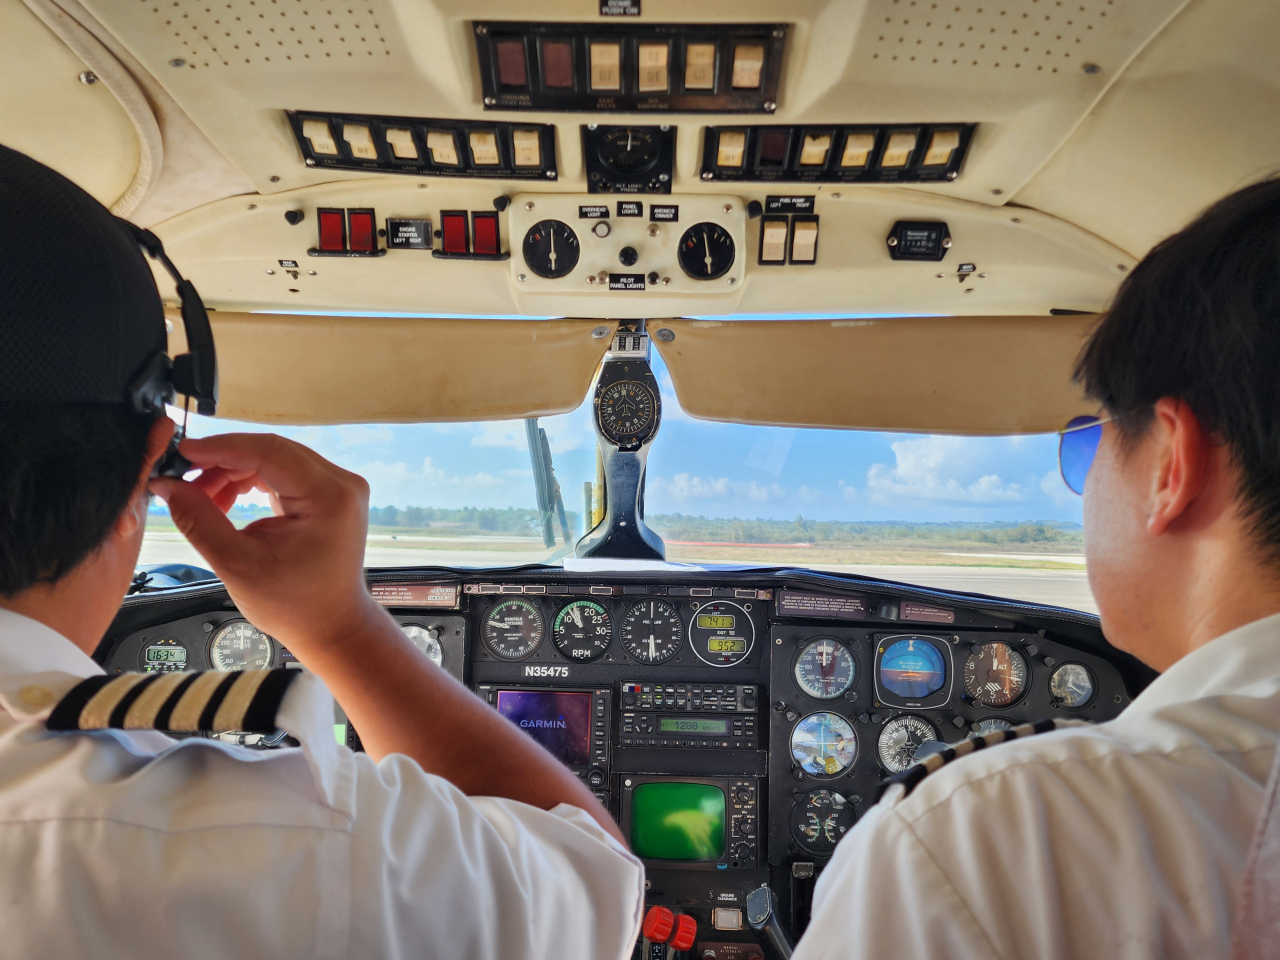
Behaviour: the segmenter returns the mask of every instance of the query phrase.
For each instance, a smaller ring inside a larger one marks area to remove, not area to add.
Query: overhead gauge
[[[876,680],[878,698],[894,705],[916,708],[939,706],[949,698],[949,655],[942,640],[918,635],[886,637],[877,644]]]
[[[621,380],[607,386],[600,394],[598,402],[598,417],[600,425],[607,436],[616,441],[626,443],[643,439],[652,426],[657,408],[657,402],[651,389],[644,383],[632,380]]]
[[[427,627],[417,624],[402,624],[401,629],[407,638],[422,652],[438,666],[442,666],[443,658],[443,651],[439,641],[440,631],[438,627]]]
[[[848,648],[843,643],[831,638],[817,638],[804,647],[794,665],[793,674],[798,687],[809,697],[820,700],[828,700],[840,697],[852,686],[856,675],[856,663]]]
[[[1095,690],[1093,679],[1087,668],[1080,663],[1065,663],[1056,668],[1050,678],[1049,689],[1053,700],[1062,706],[1075,709],[1086,705],[1093,697]]]
[[[1020,698],[1026,690],[1028,674],[1028,664],[1023,655],[1006,642],[995,641],[981,644],[969,654],[964,664],[963,679],[965,690],[968,695],[986,706],[995,707],[1007,706]]]
[[[247,621],[239,620],[227,623],[215,631],[210,641],[208,655],[212,669],[222,671],[267,669],[271,665],[274,654],[274,641]]]
[[[597,155],[602,164],[616,173],[632,174],[644,171],[655,163],[661,153],[661,146],[652,129],[643,127],[615,127],[604,133],[597,148]]]
[[[792,731],[790,744],[793,761],[805,772],[815,776],[836,776],[850,767],[857,757],[858,747],[854,731],[846,719],[833,713],[822,712],[812,714],[800,720]]]
[[[819,789],[808,793],[796,801],[792,808],[791,819],[791,831],[797,842],[811,852],[819,854],[830,854],[843,836],[854,823],[855,815],[853,807],[842,794],[826,789]]]
[[[538,276],[548,279],[557,279],[568,275],[577,265],[580,251],[578,238],[572,228],[559,220],[549,219],[538,222],[527,230],[523,243],[523,256],[530,270]]]
[[[482,637],[485,647],[495,656],[501,659],[512,661],[524,659],[533,653],[543,640],[545,629],[543,618],[537,609],[531,602],[521,599],[509,599],[496,604],[484,619]]]
[[[187,669],[188,652],[185,646],[177,639],[165,637],[151,639],[143,648],[140,655],[140,668],[142,672],[181,672]]]
[[[970,739],[1001,731],[1008,731],[1014,729],[1014,724],[1010,721],[1003,718],[990,718],[977,722],[966,737]]]
[[[754,626],[746,610],[738,604],[725,601],[706,602],[695,611],[690,630],[691,644],[696,655],[711,666],[726,667],[740,663],[749,655],[754,643]]]
[[[650,599],[637,602],[627,612],[622,621],[621,636],[624,649],[629,656],[640,663],[649,664],[663,663],[673,658],[679,651],[683,642],[684,626],[676,608],[667,601]]]
[[[591,662],[603,656],[608,649],[612,639],[612,620],[604,606],[597,601],[584,599],[570,602],[559,611],[553,623],[553,641],[556,648],[567,659],[577,662]]]
[[[881,764],[891,773],[900,773],[912,765],[922,744],[940,741],[938,733],[930,723],[919,717],[907,715],[894,718],[884,725],[879,737],[877,750]]]
[[[726,229],[715,223],[701,222],[688,228],[681,237],[677,250],[678,261],[686,274],[695,280],[715,280],[726,274],[734,264],[736,254],[734,241]]]

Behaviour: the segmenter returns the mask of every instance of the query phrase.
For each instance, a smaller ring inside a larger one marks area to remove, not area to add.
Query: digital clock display
[[[660,732],[691,733],[725,736],[729,735],[729,723],[728,719],[688,718],[672,716],[663,716],[658,719]]]
[[[181,646],[153,646],[146,649],[145,654],[145,660],[149,663],[185,663],[187,659],[187,650]]]
[[[742,653],[746,651],[747,647],[745,640],[738,638],[713,638],[708,641],[708,650],[713,653]]]
[[[717,630],[730,630],[734,629],[736,618],[731,615],[698,615],[697,620],[698,628]]]

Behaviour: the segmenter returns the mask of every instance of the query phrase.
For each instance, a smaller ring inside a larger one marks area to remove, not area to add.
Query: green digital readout
[[[715,861],[724,857],[726,842],[726,798],[723,790],[715,785],[689,782],[652,782],[639,785],[633,791],[631,805],[630,842],[633,852],[643,859],[692,862]]]
[[[731,615],[704,615],[700,614],[697,618],[697,625],[699,628],[715,630],[730,630],[734,629],[736,618]]]
[[[155,662],[178,663],[185,663],[187,659],[187,652],[185,648],[180,646],[153,646],[146,649],[145,654],[145,660],[149,663]]]
[[[669,716],[661,716],[659,720],[659,731],[664,732],[695,733],[727,736],[729,732],[729,723],[728,719],[688,718]]]
[[[738,653],[745,652],[746,648],[746,644],[745,640],[738,638],[712,638],[708,640],[708,651],[715,653]]]

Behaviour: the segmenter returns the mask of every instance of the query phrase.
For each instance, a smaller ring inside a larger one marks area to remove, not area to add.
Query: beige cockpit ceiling
[[[1125,274],[1151,246],[1222,194],[1280,168],[1280,7],[1268,0],[893,0],[683,2],[645,0],[633,24],[779,25],[786,30],[775,104],[767,114],[487,109],[475,32],[482,21],[605,24],[599,0],[494,2],[447,0],[10,0],[0,13],[0,140],[60,169],[117,212],[154,229],[212,308],[224,374],[236,416],[268,420],[489,418],[562,408],[564,389],[504,386],[506,397],[420,389],[410,363],[388,363],[384,377],[345,377],[346,416],[309,390],[320,374],[305,358],[366,353],[352,369],[373,370],[390,345],[422,362],[481,373],[474,352],[487,338],[459,336],[424,317],[766,317],[797,314],[839,319],[930,316],[928,324],[877,320],[875,337],[859,339],[776,323],[688,325],[662,351],[683,404],[695,415],[768,422],[985,432],[1044,428],[1082,403],[1065,378],[1086,323],[1050,313],[1102,311]],[[596,268],[584,233],[583,268],[560,281],[540,281],[524,270],[519,241],[535,216],[564,217],[589,201],[583,126],[658,123],[675,129],[670,202],[683,206],[681,221],[719,217],[738,245],[739,261],[722,281],[694,284],[669,263],[677,233],[665,224],[638,265],[664,278],[637,292],[586,281]],[[808,129],[975,125],[955,179],[922,184],[720,182],[704,179],[708,128],[766,124]],[[541,181],[399,175],[308,166],[288,112],[550,125],[555,174]],[[421,250],[391,250],[379,257],[311,257],[321,209],[374,209],[379,227],[390,217],[441,220],[442,211],[495,211],[503,260],[441,259]],[[747,215],[751,204],[778,194],[810,195],[820,234],[814,263],[760,263],[762,218]],[[720,340],[743,356],[760,354],[794,396],[743,410],[732,383],[682,363],[681,345],[713,356]],[[855,379],[867,370],[867,350],[887,351],[900,378],[933,377],[934,388],[905,390],[889,407],[837,378],[814,377],[814,349]],[[885,239],[899,221],[946,222],[951,246],[939,262],[892,260]],[[1044,409],[1009,418],[1010,391],[989,386],[1001,374],[1040,383]],[[289,332],[314,338],[287,366],[276,362]],[[324,334],[311,326],[257,315],[289,312],[325,314]],[[594,365],[596,348],[572,348],[575,365]],[[921,368],[902,361],[913,349],[932,358]],[[350,312],[409,315],[371,322]],[[969,389],[964,405],[938,401]],[[583,391],[590,371],[566,378]],[[273,387],[253,392],[269,370]],[[549,348],[542,374],[555,376]]]

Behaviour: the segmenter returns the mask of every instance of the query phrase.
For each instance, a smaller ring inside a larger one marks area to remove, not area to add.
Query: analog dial
[[[530,270],[541,278],[558,279],[571,273],[578,263],[580,250],[577,235],[567,224],[557,220],[544,220],[533,225],[526,233],[523,243],[523,256]]]
[[[797,800],[792,809],[791,822],[792,833],[796,840],[809,851],[820,854],[829,854],[854,822],[855,816],[853,808],[842,794],[826,789],[821,789],[810,792]]]
[[[794,666],[794,676],[797,684],[804,693],[814,699],[827,700],[839,697],[852,686],[856,673],[856,666],[853,656],[845,645],[831,638],[818,638],[803,648]]]
[[[919,717],[907,715],[894,718],[884,725],[878,740],[878,753],[882,766],[891,773],[899,773],[905,770],[915,762],[917,752],[923,743],[941,740],[931,724]]]
[[[1012,730],[1015,726],[1011,721],[1001,718],[988,718],[974,724],[966,738],[971,739],[996,732]]]
[[[553,641],[560,654],[571,661],[590,662],[602,657],[608,649],[612,639],[612,620],[606,608],[595,600],[574,600],[560,610],[553,623]]]
[[[1058,667],[1051,676],[1049,686],[1051,695],[1055,702],[1069,708],[1076,708],[1086,705],[1092,698],[1095,691],[1093,680],[1087,668],[1077,663],[1066,663]]]
[[[597,152],[600,161],[608,168],[618,173],[629,174],[640,173],[654,164],[660,153],[660,144],[653,132],[644,128],[630,127],[617,127],[606,132],[601,139]]]
[[[807,716],[798,722],[791,735],[791,751],[794,762],[807,773],[816,776],[836,776],[851,766],[857,757],[857,741],[853,729],[846,719],[834,713],[821,712]]]
[[[214,633],[210,642],[209,659],[212,669],[221,671],[267,669],[273,660],[274,643],[268,636],[246,621],[234,621],[223,626]]]
[[[736,254],[734,241],[726,229],[714,223],[702,222],[689,227],[682,236],[678,248],[677,254],[680,265],[688,277],[699,280],[713,280],[722,277],[733,266]]]
[[[637,381],[619,381],[608,386],[601,393],[599,401],[599,421],[606,435],[616,440],[630,440],[642,437],[652,426],[657,406],[654,395],[647,385]]]
[[[417,624],[402,624],[401,629],[408,639],[422,652],[438,666],[442,666],[443,658],[443,651],[439,641],[440,631],[438,627],[427,627]]]
[[[996,707],[1007,706],[1020,698],[1027,687],[1028,667],[1026,659],[1008,643],[996,641],[982,644],[970,653],[964,664],[963,679],[965,689],[969,696],[987,706]]]
[[[660,664],[672,659],[679,651],[683,643],[684,627],[676,608],[665,600],[650,600],[639,601],[629,609],[622,621],[621,636],[624,649],[631,658],[643,664]]]
[[[509,599],[496,604],[490,611],[484,621],[482,635],[485,646],[494,656],[504,660],[521,660],[532,654],[543,640],[545,629],[543,618],[535,606],[528,601],[520,599]]]

